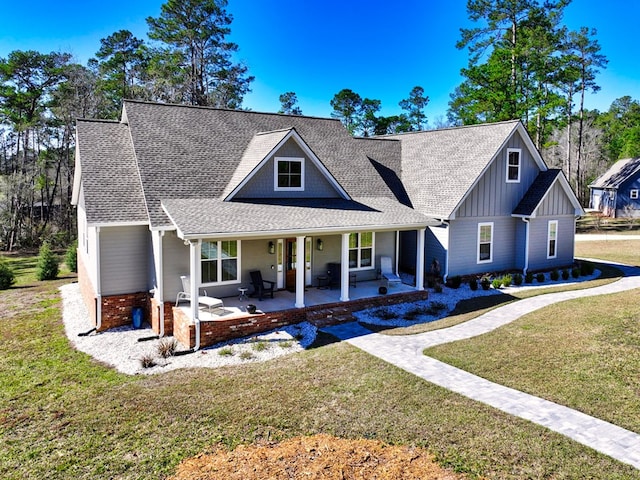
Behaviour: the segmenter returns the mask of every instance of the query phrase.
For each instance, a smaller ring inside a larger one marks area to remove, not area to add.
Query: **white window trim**
[[[630,192],[630,199],[635,200],[639,198],[639,189],[631,189]]]
[[[522,166],[522,150],[515,148],[508,148],[506,155],[506,166],[505,175],[506,183],[520,183]],[[518,162],[517,166],[518,170],[518,174],[517,179],[509,179],[509,168],[510,166],[509,161],[509,157],[512,152],[518,152]]]
[[[493,250],[494,238],[494,224],[495,223],[491,222],[478,223],[477,238],[477,264],[493,263],[493,256],[494,248]],[[485,226],[489,226],[491,230],[491,238],[489,244],[490,246],[489,259],[481,260],[480,257],[480,248],[481,244],[480,240],[482,227],[487,227]]]
[[[349,248],[349,251],[353,250],[357,250],[357,267],[349,267],[349,271],[356,271],[373,270],[375,267],[375,232],[371,231],[372,237],[372,243],[371,247],[363,247],[367,249],[371,248],[371,265],[364,267],[360,266],[361,262],[361,249],[363,248],[361,245],[361,233],[370,233],[367,231],[365,232],[350,232],[358,234],[358,246],[354,248]]]
[[[274,157],[274,191],[305,191],[305,158],[301,157]],[[278,164],[281,162],[299,162],[301,165],[301,187],[278,187]]]
[[[551,220],[548,222],[547,243],[547,259],[552,259],[557,258],[558,246],[558,220]],[[549,256],[550,247],[550,243],[553,239],[555,242],[554,254]],[[551,229],[552,225],[555,225],[555,238],[551,239]]]
[[[213,282],[201,283],[201,287],[212,286],[221,286],[226,285],[237,284],[241,283],[241,240],[235,240],[237,244],[237,264],[238,277],[236,280],[232,280]],[[222,253],[221,244],[224,241],[235,241],[233,240],[222,240],[204,239],[203,242],[206,241],[212,243],[216,242],[218,244],[217,251],[218,251],[217,266],[218,270],[217,275],[218,278],[222,278],[222,264],[221,251]],[[200,258],[200,265],[202,265],[203,260]]]

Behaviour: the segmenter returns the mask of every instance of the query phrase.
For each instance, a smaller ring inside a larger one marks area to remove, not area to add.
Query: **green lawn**
[[[0,426],[0,478],[76,478],[89,479],[162,478],[172,472],[179,461],[200,452],[217,442],[232,446],[261,439],[279,439],[321,432],[342,436],[373,438],[388,442],[426,446],[445,465],[477,477],[508,479],[535,478],[640,478],[640,472],[552,432],[436,387],[343,343],[335,343],[268,362],[214,370],[177,371],[155,377],[129,377],[102,366],[71,348],[63,332],[57,287],[68,279],[45,283],[35,282],[0,293]]]

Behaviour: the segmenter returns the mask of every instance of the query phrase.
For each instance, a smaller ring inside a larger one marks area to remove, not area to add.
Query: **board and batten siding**
[[[531,219],[529,237],[529,270],[542,270],[557,267],[567,266],[573,263],[574,259],[574,245],[575,217],[572,215],[568,216],[540,217]],[[558,222],[556,245],[557,253],[556,258],[547,259],[548,239],[548,223],[553,220],[557,220]]]
[[[262,167],[234,197],[239,199],[246,198],[306,198],[310,197],[317,198],[336,198],[341,197],[324,175],[308,157],[293,139],[289,139],[282,147],[269,157],[269,159]],[[274,157],[304,158],[305,186],[304,191],[274,191]]]
[[[152,254],[151,241],[151,234],[147,225],[140,226],[112,227],[101,227],[99,234],[100,238],[101,291],[102,295],[112,295],[143,292],[149,290],[152,286],[148,277],[150,258]]]
[[[564,190],[557,181],[550,190],[547,195],[535,211],[537,217],[543,217],[558,215],[572,215],[575,213],[575,209],[569,198]]]
[[[456,218],[485,217],[494,217],[511,214],[538,175],[540,171],[521,136],[516,132],[498,154],[489,167],[480,178],[467,197],[455,213]],[[521,149],[520,183],[506,183],[506,166],[508,149]]]
[[[458,219],[450,223],[449,267],[448,276],[463,275],[508,270],[516,268],[516,250],[525,246],[517,245],[516,240],[517,223],[522,221],[509,216],[487,217],[472,219]],[[478,224],[483,223],[489,223],[493,222],[493,246],[491,262],[478,263]]]

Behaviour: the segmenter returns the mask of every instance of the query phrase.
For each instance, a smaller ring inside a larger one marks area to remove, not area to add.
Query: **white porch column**
[[[416,289],[420,291],[424,290],[424,285],[425,253],[425,229],[417,229],[417,244],[416,267]]]
[[[341,260],[341,292],[340,301],[349,301],[349,233],[342,233]]]
[[[198,298],[199,294],[200,264],[200,259],[201,245],[200,241],[192,241],[189,243],[190,247],[190,284],[191,306],[191,316],[195,326],[195,343],[194,350],[198,350],[200,347],[200,333],[199,308]]]
[[[305,241],[305,236],[298,236],[296,239],[296,295],[295,308],[302,308],[305,306],[304,301],[305,279],[305,257],[304,253]]]

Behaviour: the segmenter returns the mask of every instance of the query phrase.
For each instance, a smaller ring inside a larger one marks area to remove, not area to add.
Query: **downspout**
[[[530,226],[530,218],[521,218],[525,224],[525,249],[523,274],[526,275],[529,267],[529,248]]]
[[[446,282],[449,272],[449,257],[451,245],[450,244],[450,225],[447,220],[441,219],[441,224],[446,225],[447,231],[447,247],[445,251],[445,269],[443,275],[443,281]]]
[[[159,265],[159,269],[158,282],[157,280],[159,295],[158,293],[159,309],[159,337],[161,338],[165,336],[164,327],[165,327],[164,322],[164,292],[163,269],[163,240],[165,231],[161,229],[158,243],[159,257],[158,261]]]
[[[96,227],[96,260],[97,258],[96,267],[96,297],[97,302],[96,309],[96,331],[100,331],[101,327],[102,304],[101,285],[101,271],[100,267],[101,263],[100,238],[100,227]]]
[[[190,242],[190,262],[191,266],[190,270],[191,274],[190,278],[191,282],[190,288],[191,292],[191,312],[195,327],[195,341],[193,351],[199,350],[200,346],[200,331],[201,329],[199,317],[198,303],[199,289],[198,281],[200,272],[199,273],[200,243],[200,239],[196,242]]]
[[[395,271],[397,275],[399,271],[398,266],[399,268],[399,251],[400,235],[400,231],[396,229],[395,248]]]

